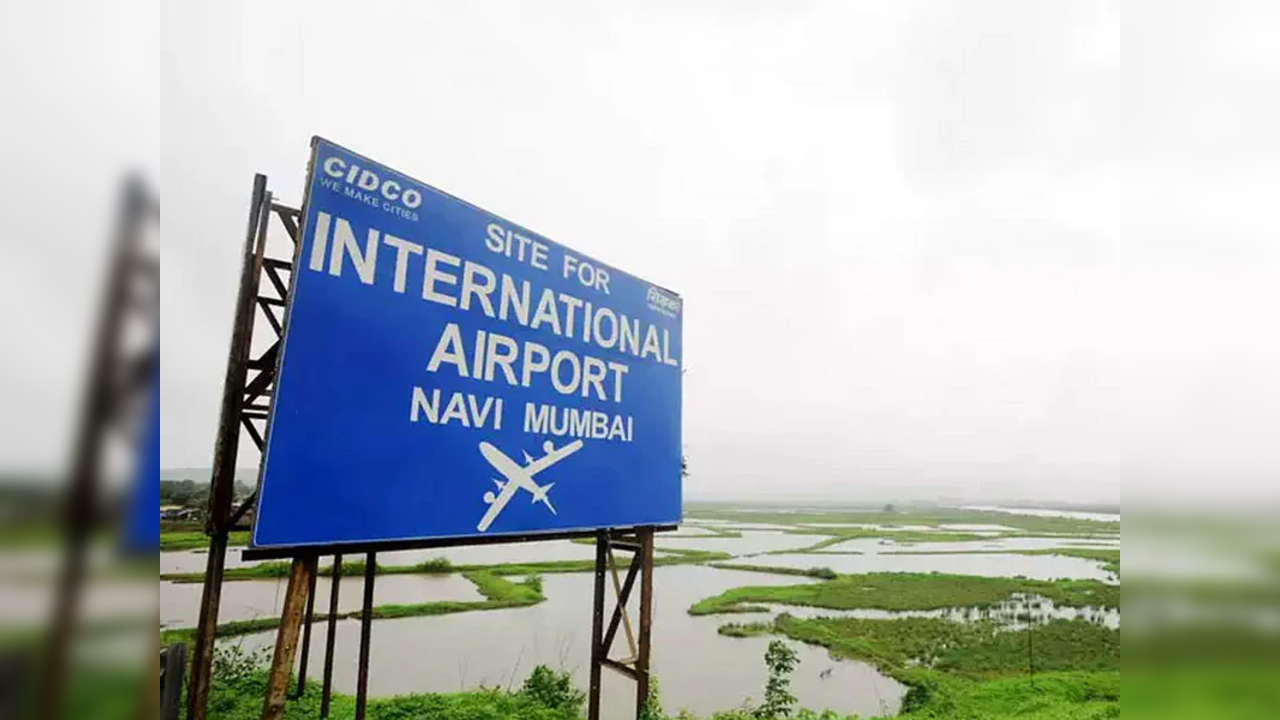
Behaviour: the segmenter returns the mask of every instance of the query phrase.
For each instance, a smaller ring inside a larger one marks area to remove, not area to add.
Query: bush
[[[522,584],[527,587],[535,591],[539,595],[541,595],[543,591],[543,581],[541,575],[534,574],[526,577]]]
[[[426,560],[417,567],[419,571],[425,573],[450,573],[454,571],[454,568],[449,560],[443,557],[437,557]]]
[[[214,648],[211,677],[216,681],[231,684],[237,684],[266,669],[272,652],[272,647],[267,646],[248,653],[239,643],[232,645],[219,645]]]
[[[799,661],[797,652],[781,640],[772,640],[767,648],[765,660],[769,673],[764,695],[764,702],[756,711],[756,717],[762,720],[773,720],[790,717],[797,699],[789,690],[791,675]]]
[[[585,694],[574,686],[571,677],[567,672],[555,671],[544,665],[537,665],[524,683],[520,692],[544,707],[563,712],[565,717],[576,718],[580,716],[585,699]]]

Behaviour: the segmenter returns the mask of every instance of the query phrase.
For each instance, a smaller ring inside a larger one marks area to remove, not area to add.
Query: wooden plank
[[[295,698],[300,698],[304,694],[306,682],[309,658],[314,611],[318,558],[313,556],[309,560],[311,566],[308,571],[309,575],[309,586],[307,592],[307,598],[303,624],[303,631],[297,687],[295,693]]]
[[[282,615],[267,683],[261,720],[278,720],[283,717],[288,684],[295,658],[311,576],[315,567],[314,559],[298,557],[293,559],[283,607]]]
[[[164,648],[161,686],[160,711],[160,720],[179,720],[184,674],[186,663],[186,643],[177,643]]]

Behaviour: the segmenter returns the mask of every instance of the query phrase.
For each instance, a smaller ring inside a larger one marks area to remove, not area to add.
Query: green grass
[[[961,622],[939,618],[910,617],[890,619],[838,618],[800,619],[784,613],[774,621],[776,631],[794,639],[828,648],[833,655],[871,662],[887,673],[897,676],[914,667],[926,667],[973,679],[988,679],[1026,673],[1033,667],[1037,672],[1068,671],[1118,671],[1120,667],[1120,631],[1081,620],[1056,619],[1036,626],[1029,643],[1026,630],[1005,630],[992,620]]]
[[[820,553],[826,548],[853,539],[881,539],[890,540],[898,544],[929,542],[945,543],[990,540],[991,536],[983,536],[970,533],[906,530],[889,530],[865,528],[846,528],[801,526],[785,532],[790,534],[813,535],[827,535],[831,536],[810,546],[797,549],[771,550],[769,554]]]
[[[185,531],[183,532],[162,532],[159,536],[159,548],[161,552],[204,548],[208,548],[210,538],[201,531]],[[230,533],[228,542],[229,546],[243,546],[248,544],[249,538],[249,531],[235,531]]]
[[[729,623],[719,626],[717,632],[721,635],[731,637],[748,637],[771,634],[775,632],[775,626],[773,622],[753,622],[751,623]]]
[[[1016,593],[1040,595],[1060,606],[1119,608],[1120,587],[1090,580],[1066,580],[1050,581],[927,573],[870,573],[855,575],[843,575],[834,580],[806,585],[738,587],[695,603],[688,611],[694,615],[734,612],[736,606],[745,603],[774,603],[835,609],[929,610],[956,607],[987,607],[1008,600]]]
[[[217,625],[216,637],[231,637],[257,633],[278,628],[280,623],[280,618],[275,616],[238,621],[233,621]],[[167,645],[181,642],[190,644],[195,640],[196,628],[179,628],[164,630],[160,633],[161,645]],[[317,613],[314,617],[314,622],[319,622],[328,618],[327,614]]]
[[[1091,673],[1087,672],[1037,673],[1034,679],[1023,676],[984,681],[973,681],[936,672],[923,670],[912,673],[909,690],[899,717],[914,720],[1063,720],[1100,720],[1120,717],[1120,671]],[[1219,716],[1207,714],[1196,717],[1207,718]]]
[[[478,591],[486,599],[469,601],[438,601],[416,604],[392,604],[375,606],[372,610],[372,618],[381,619],[442,615],[453,613],[529,606],[543,601],[541,577],[531,574],[518,584],[491,572],[481,570],[462,573],[466,578],[475,584]],[[279,628],[280,618],[274,616],[242,621],[235,621],[217,625],[216,637],[229,637],[256,633]],[[164,630],[161,634],[162,644],[194,641],[195,628]],[[338,614],[339,619],[359,618],[362,613],[361,609]],[[328,614],[316,613],[312,620],[317,623],[328,619]]]
[[[969,555],[1014,554],[1034,556],[1049,556],[1054,555],[1079,558],[1103,563],[1103,569],[1109,572],[1120,574],[1120,548],[1071,548],[1065,547],[1030,550],[980,550],[958,551],[889,551],[881,554],[892,555]]]
[[[697,538],[715,537],[728,538],[742,538],[742,530],[732,528],[720,527],[709,525],[693,525],[699,530],[704,531],[705,534],[697,535],[665,536],[661,534],[655,535],[656,539],[661,540],[667,537],[674,540],[678,539]]]
[[[1029,638],[1025,630],[999,632],[978,642],[949,647],[940,655],[935,668],[970,677],[996,677],[1028,671],[1028,657],[1032,657],[1036,672],[1077,670],[1092,671],[1120,671],[1120,631],[1080,619],[1055,619],[1043,624],[1037,625]]]
[[[830,580],[839,577],[838,573],[827,567],[794,568],[743,564],[711,562],[708,566],[719,569],[731,570],[811,577]]]
[[[366,717],[375,720],[577,720],[577,709],[550,707],[534,694],[523,691],[511,692],[494,689],[446,694],[417,694],[383,698],[369,698]],[[215,679],[209,702],[209,717],[221,720],[257,720],[261,715],[266,679],[265,671],[258,671],[247,676],[220,682]],[[312,681],[301,698],[287,700],[283,717],[287,720],[313,720],[319,716],[320,684]],[[330,716],[331,720],[352,720],[355,715],[355,699],[353,695],[334,693],[331,701]]]

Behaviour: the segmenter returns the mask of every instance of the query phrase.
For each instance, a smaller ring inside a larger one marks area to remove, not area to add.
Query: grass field
[[[765,566],[749,564],[713,562],[708,565],[714,568],[730,570],[811,577],[823,579],[835,579],[839,575],[833,570],[826,567],[795,568],[783,567]]]
[[[464,577],[474,583],[485,600],[459,601],[439,601],[416,604],[393,604],[374,606],[371,617],[378,619],[441,615],[462,612],[492,610],[532,605],[543,601],[541,578],[531,574],[518,584],[496,574],[482,569],[463,573]],[[218,625],[216,634],[219,638],[258,633],[279,627],[280,617],[274,616],[250,620],[230,622]],[[160,636],[162,644],[194,641],[195,628],[183,628],[163,631]],[[362,614],[360,609],[338,614],[339,619],[358,618]],[[328,619],[328,614],[316,613],[313,621],[317,623]]]
[[[740,606],[751,603],[773,603],[834,609],[931,610],[958,607],[989,607],[1009,600],[1018,593],[1042,596],[1060,606],[1119,608],[1120,587],[1090,580],[1065,580],[1051,581],[926,573],[871,573],[858,575],[842,575],[833,580],[805,585],[739,587],[700,601],[689,608],[690,614],[699,615],[741,611]]]
[[[928,551],[889,551],[882,554],[889,555],[953,555],[1013,554],[1033,556],[1064,556],[1097,561],[1103,563],[1103,569],[1116,574],[1120,573],[1120,548],[1073,548],[1072,547],[1026,550]]]
[[[1083,620],[1053,620],[1036,626],[1033,633],[1004,627],[981,612],[974,621],[928,617],[803,619],[784,613],[766,622],[727,622],[717,628],[722,639],[774,635],[825,647],[835,656],[866,661],[910,687],[899,717],[933,720],[960,718],[971,720],[1078,720],[1119,716],[1119,631]],[[814,568],[781,568],[768,565],[768,554],[840,554],[833,546],[853,539],[884,539],[898,544],[983,541],[1008,537],[1115,537],[1119,524],[977,511],[914,507],[886,513],[882,507],[756,511],[721,505],[691,505],[690,518],[725,520],[728,524],[699,524],[697,537],[738,538],[743,529],[761,524],[784,525],[803,548],[764,552],[754,561],[731,562],[731,553],[663,547],[660,535],[656,564],[705,564],[715,568],[820,579],[797,585],[737,587],[699,601],[687,610],[694,615],[771,611],[770,605],[898,611],[996,607],[1025,595],[1039,596],[1063,607],[1119,609],[1120,587],[1092,580],[1051,581],[929,573],[838,574],[814,557]],[[541,574],[592,571],[594,559],[455,566],[442,557],[412,565],[378,565],[377,574],[461,574],[473,583],[484,599],[376,606],[373,617],[385,619],[521,607],[543,602]],[[435,720],[577,720],[582,715],[552,708],[521,692],[494,691],[412,695],[371,700],[369,717],[384,720],[430,719]],[[261,673],[215,685],[216,717],[232,720],[259,716],[262,699]],[[1119,547],[989,551],[997,554],[1058,555],[1093,560],[1119,575]],[[227,580],[276,579],[289,576],[289,562],[268,562],[227,571]],[[162,550],[201,549],[209,542],[198,528],[175,528],[162,534]],[[275,617],[219,625],[218,637],[264,632],[279,627]],[[301,700],[290,702],[285,715],[291,720],[316,717],[319,698],[313,687]],[[331,717],[350,720],[354,712],[354,698],[337,695]],[[1010,529],[995,537],[941,525],[1001,525]],[[163,576],[173,582],[203,582],[203,572]],[[190,640],[192,629],[163,632],[164,642]],[[896,548],[882,554],[986,554],[945,550],[925,553]],[[363,560],[344,563],[343,576],[363,574]],[[750,715],[727,710],[716,720],[737,720]],[[631,554],[619,553],[616,560],[625,569]],[[232,544],[247,543],[247,533],[236,533]],[[340,614],[340,618],[359,618],[359,610]]]
[[[159,548],[161,552],[208,548],[210,538],[201,531],[182,531],[180,532],[162,532],[159,536]],[[244,546],[248,544],[249,538],[249,531],[237,531],[229,533],[228,546]]]

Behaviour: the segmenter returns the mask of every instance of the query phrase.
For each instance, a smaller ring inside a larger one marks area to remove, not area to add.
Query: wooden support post
[[[331,580],[329,612],[327,622],[327,634],[322,686],[322,694],[320,712],[321,720],[328,718],[332,687],[332,678],[336,628],[339,604],[339,591],[342,569],[342,554],[337,554],[334,558]]]
[[[602,638],[604,626],[605,575],[607,570],[608,536],[604,530],[597,534],[594,582],[593,625],[591,637],[591,659],[588,702],[588,720],[600,720],[600,708],[602,671],[608,648],[603,647]]]
[[[306,594],[310,584],[310,576],[316,567],[314,558],[295,557],[292,564],[272,661],[268,677],[261,720],[277,720],[283,716],[289,678],[293,667],[306,601]]]
[[[365,720],[367,699],[371,633],[371,625],[374,594],[374,583],[376,575],[376,553],[370,552],[366,557],[363,604],[361,620],[361,632],[359,656],[357,693],[356,703],[355,720]]]
[[[640,606],[640,630],[638,655],[634,666],[637,672],[636,719],[641,718],[647,704],[650,685],[650,647],[653,607],[654,534],[652,528],[646,528],[639,531],[642,548],[640,552],[633,558],[633,562],[642,563],[642,570]]]
[[[186,655],[186,645],[182,643],[176,643],[165,648],[162,659],[162,679],[160,693],[160,720],[179,720]]]
[[[298,680],[294,697],[299,698],[304,695],[310,650],[310,645],[314,612],[318,563],[318,558],[314,556],[308,559],[310,563],[309,574],[309,585],[307,591],[307,598],[303,622],[301,652]]]
[[[247,232],[243,252],[241,274],[223,389],[218,432],[215,444],[206,529],[211,538],[193,653],[189,688],[187,720],[205,720],[211,680],[210,676],[224,571],[238,450],[244,389],[251,343],[259,274],[264,250],[271,195],[266,189],[267,177],[257,173],[254,181]]]

